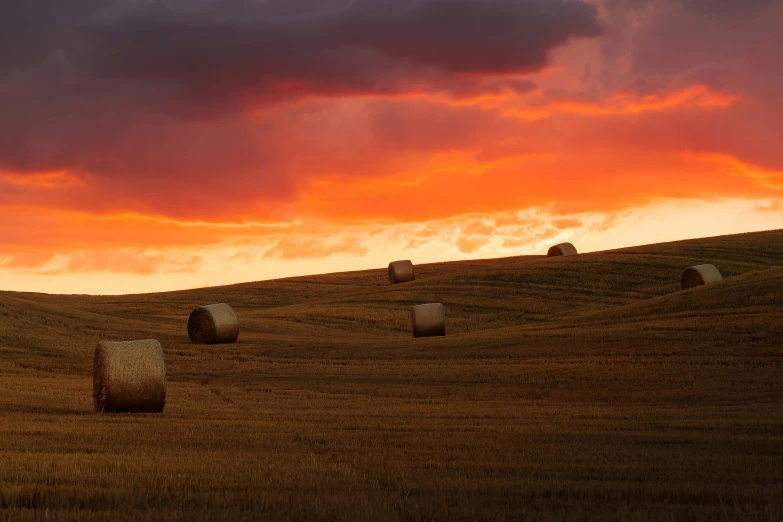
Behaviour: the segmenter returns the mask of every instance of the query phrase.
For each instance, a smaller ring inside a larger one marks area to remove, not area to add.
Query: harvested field
[[[604,520],[782,520],[783,511],[783,231],[771,231],[550,258],[543,255],[416,266],[416,281],[389,286],[387,268],[158,294],[100,297],[0,292],[0,520],[314,520],[567,520],[597,518]],[[166,406],[163,414],[99,414],[92,412],[92,355],[98,340],[150,339],[162,342],[166,361]],[[242,332],[236,343],[219,347],[191,344],[185,329],[189,313],[200,303],[228,303],[238,316]],[[410,306],[431,302],[444,303],[448,336],[411,338]],[[718,265],[725,279],[720,284],[679,291],[682,268],[705,263]]]

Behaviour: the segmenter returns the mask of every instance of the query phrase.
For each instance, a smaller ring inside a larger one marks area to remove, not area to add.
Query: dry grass
[[[385,269],[148,295],[101,297],[0,293],[0,520],[168,520],[343,519],[372,520],[567,520],[591,518],[626,520],[783,520],[783,266],[783,230],[552,258],[537,256],[417,266],[417,280],[390,287]],[[167,394],[164,415],[99,415],[92,412],[90,372],[94,345],[101,339],[159,338],[166,350]],[[243,326],[241,339],[220,349],[190,343],[184,329],[190,310],[202,302],[229,302]],[[425,302],[443,302],[449,336],[414,339],[410,333],[409,307]],[[718,284],[679,292],[681,270],[702,263],[716,263],[726,279]]]

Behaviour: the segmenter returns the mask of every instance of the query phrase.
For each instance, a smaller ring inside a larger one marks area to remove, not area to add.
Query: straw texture
[[[442,303],[428,303],[419,305],[412,306],[411,311],[412,333],[414,337],[445,336],[445,317]]]
[[[570,255],[576,255],[577,251],[575,247],[570,243],[566,242],[550,247],[547,253],[547,257],[559,256]]]
[[[103,341],[99,342],[94,353],[93,370],[93,396],[95,410],[99,412],[142,412],[157,413],[163,411],[165,404],[165,364],[162,346],[156,339],[120,342]]]
[[[711,264],[703,264],[690,267],[685,270],[681,277],[681,288],[684,290],[698,286],[709,284],[720,281],[723,279],[722,275],[716,266]]]
[[[237,317],[233,310],[227,303],[217,303],[198,307],[192,311],[189,317],[187,326],[189,338],[193,343],[202,344],[218,344],[233,343],[238,339],[239,329]]]
[[[410,260],[402,260],[391,262],[388,267],[388,274],[390,283],[395,284],[407,282],[415,280],[413,265]]]

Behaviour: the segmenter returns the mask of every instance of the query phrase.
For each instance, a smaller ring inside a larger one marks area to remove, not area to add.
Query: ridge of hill
[[[332,346],[328,339],[339,333],[342,346],[365,343],[371,338],[376,345],[410,343],[409,306],[426,302],[442,302],[447,315],[447,344],[467,334],[492,336],[497,331],[499,344],[507,327],[549,329],[594,311],[600,319],[579,319],[597,327],[624,318],[624,306],[654,321],[652,315],[666,311],[657,302],[694,304],[693,292],[679,293],[679,276],[686,267],[707,262],[717,265],[726,279],[719,286],[727,297],[734,297],[735,277],[783,264],[783,231],[772,231],[650,245],[565,257],[525,256],[486,260],[426,264],[416,266],[417,281],[389,286],[385,268],[163,293],[120,296],[68,296],[0,291],[0,346],[6,356],[25,350],[66,360],[90,350],[98,339],[155,337],[184,349],[189,344],[184,327],[188,313],[197,305],[225,301],[235,309],[241,323],[240,340],[235,347],[268,341],[279,347],[282,339],[304,347],[316,337],[322,346]],[[760,285],[757,293],[766,297],[765,306],[776,307],[780,294],[779,280],[772,275],[746,282]],[[699,306],[711,309],[711,296]],[[751,290],[741,294],[753,298]]]
[[[163,293],[116,296],[82,296],[0,292],[0,512],[10,520],[139,520],[142,511],[146,520],[347,520],[600,519],[604,520],[783,519],[783,273],[783,230],[642,246],[556,258],[533,256],[416,265],[417,281],[389,286],[385,268]],[[92,413],[91,356],[98,340],[157,339],[165,346],[168,400],[163,415],[102,415]],[[229,302],[240,320],[240,335],[235,345],[191,345],[186,334],[187,316],[196,305]],[[447,336],[414,340],[410,334],[409,306],[426,302],[444,303]],[[678,280],[685,267],[713,262],[726,278],[718,284],[681,291]]]

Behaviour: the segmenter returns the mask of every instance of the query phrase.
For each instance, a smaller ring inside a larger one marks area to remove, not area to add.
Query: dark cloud
[[[742,18],[755,16],[761,11],[779,2],[779,0],[744,0],[740,1],[734,0],[686,0],[681,3],[684,10],[687,14],[696,14],[711,17],[728,17],[734,20],[738,17]]]
[[[602,41],[604,63],[600,73],[607,89],[642,89],[650,92],[700,82],[708,84],[722,91],[731,90],[748,93],[757,89],[764,91],[771,81],[778,85],[783,81],[783,75],[775,64],[783,47],[783,33],[778,29],[783,21],[783,2],[775,0],[603,0],[604,16],[607,32]]]
[[[282,2],[233,1],[179,2],[147,2],[132,9],[106,10],[91,18],[83,28],[84,43],[96,70],[103,73],[187,82],[198,81],[242,86],[246,90],[265,90],[280,82],[304,82],[318,88],[372,89],[399,88],[400,74],[422,67],[448,73],[505,73],[536,70],[545,65],[549,51],[575,37],[595,37],[602,32],[595,7],[579,0],[362,0],[351,2],[300,1],[282,10]]]
[[[672,77],[687,74],[689,81],[701,75],[706,80],[717,79],[716,72],[721,69],[734,68],[728,73],[745,87],[754,79],[740,73],[745,73],[779,76],[776,72],[759,68],[765,63],[770,64],[770,58],[779,54],[783,40],[778,29],[783,13],[780,3],[762,2],[711,2],[687,3],[651,9],[641,14],[638,28],[633,38],[633,72],[639,75]],[[743,71],[734,67],[741,65],[737,61],[744,61],[753,66],[754,71]],[[709,9],[705,7],[707,3],[711,5]]]
[[[69,0],[65,3],[54,0],[22,0],[0,2],[0,76],[13,70],[35,67],[50,54],[64,47],[72,44],[77,35],[77,26],[83,19],[98,11],[104,0]]]
[[[580,0],[268,0],[173,0],[165,1],[81,0],[65,3],[54,0],[33,0],[24,3],[14,2],[0,6],[1,71],[36,68],[53,53],[64,53],[70,67],[89,77],[154,82],[193,102],[227,104],[251,103],[305,93],[396,92],[441,85],[445,90],[456,75],[496,74],[536,71],[545,65],[550,51],[574,37],[596,37],[602,32],[595,7]]]
[[[729,17],[733,18],[737,16],[743,17],[747,15],[755,15],[759,10],[775,4],[779,0],[602,0],[601,4],[613,14],[623,11],[637,11],[651,6],[664,9],[674,6],[688,14],[705,15],[711,17]]]
[[[713,92],[736,97],[736,101],[726,108],[675,110],[639,115],[631,118],[624,115],[585,122],[583,143],[595,140],[599,145],[611,137],[611,143],[625,147],[637,146],[733,155],[743,161],[766,168],[783,170],[783,150],[774,144],[783,142],[783,121],[777,116],[783,112],[783,69],[778,65],[783,44],[783,3],[778,0],[600,0],[601,15],[607,31],[601,40],[602,60],[585,73],[580,91],[560,92],[548,90],[545,101],[571,98],[594,103],[618,93],[641,97],[650,96],[665,97],[696,84],[706,85]]]
[[[511,74],[545,67],[549,52],[572,38],[597,36],[601,30],[595,7],[580,0],[73,0],[27,0],[0,4],[0,168],[16,172],[67,170],[87,175],[94,192],[80,192],[91,201],[77,201],[69,194],[70,203],[97,209],[131,201],[133,209],[164,209],[174,193],[187,194],[189,215],[220,204],[237,194],[246,199],[286,197],[295,190],[298,182],[276,145],[274,123],[247,117],[248,109],[271,106],[311,95],[389,94],[424,92],[457,98],[489,93],[528,92],[536,86]]]

